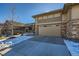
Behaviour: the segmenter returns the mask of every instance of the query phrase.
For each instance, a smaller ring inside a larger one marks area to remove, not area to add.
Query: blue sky
[[[14,4],[8,3],[3,3],[1,4],[0,2],[0,22],[4,22],[6,20],[11,18],[11,11],[12,7],[15,7],[15,13],[14,17],[17,22],[28,23],[33,23],[34,21],[35,20],[31,17],[34,15],[45,12],[57,9],[63,8],[64,3],[63,5],[63,3],[18,3]]]

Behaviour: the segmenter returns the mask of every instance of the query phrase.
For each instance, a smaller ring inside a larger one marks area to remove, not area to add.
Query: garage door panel
[[[60,26],[53,25],[49,27],[39,27],[39,35],[50,36],[60,36],[61,34],[60,35],[61,30],[60,32]]]

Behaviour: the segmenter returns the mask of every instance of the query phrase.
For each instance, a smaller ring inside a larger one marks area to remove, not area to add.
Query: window
[[[53,15],[49,15],[48,18],[53,18]]]
[[[47,19],[47,16],[43,16],[43,19]]]
[[[52,27],[52,25],[50,25],[46,24],[48,25],[43,25],[43,27]]]
[[[41,17],[37,18],[40,20],[43,18]]]
[[[47,27],[47,25],[44,25],[44,27]]]
[[[55,26],[60,26],[58,24]]]
[[[60,16],[59,12],[58,14],[55,14],[54,17],[59,17]]]

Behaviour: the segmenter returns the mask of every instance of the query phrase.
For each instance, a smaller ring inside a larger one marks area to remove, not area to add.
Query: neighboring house
[[[35,25],[34,23],[28,23],[30,24],[25,24],[26,28],[27,26],[28,28],[27,32],[34,32],[35,28],[34,29]]]
[[[25,33],[28,27],[25,26],[25,24],[13,21],[7,20],[4,24],[4,25],[1,31],[2,33],[0,34],[11,35],[12,33],[12,28],[13,30],[13,34],[20,34]]]
[[[78,38],[79,40],[79,4],[77,3],[67,3],[66,5],[65,3],[63,9],[60,9],[48,12],[36,15],[35,15],[32,17],[36,20],[35,27],[35,33],[42,36],[59,36],[71,38]]]
[[[10,20],[6,20],[4,24],[3,22],[3,27],[1,24],[0,27],[0,34],[8,36],[9,35],[22,34],[28,32],[33,32],[34,30],[33,26],[34,28],[34,24],[33,23],[29,24],[26,24],[14,21]],[[12,33],[12,31],[13,31],[13,32]]]
[[[0,34],[1,36],[1,31],[3,27],[3,25],[4,24],[0,23]]]

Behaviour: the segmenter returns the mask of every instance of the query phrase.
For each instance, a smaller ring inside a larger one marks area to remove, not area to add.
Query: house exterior
[[[62,13],[62,9],[57,10],[51,11],[46,13],[40,14],[33,16],[34,17],[36,21],[35,30],[36,34],[44,36],[61,36],[61,23]]]
[[[36,15],[35,15],[32,17],[36,20],[35,27],[35,33],[42,36],[59,36],[71,38],[75,38],[79,39],[79,4],[77,3],[67,3],[66,5],[65,3],[63,9],[60,9],[48,12]]]

